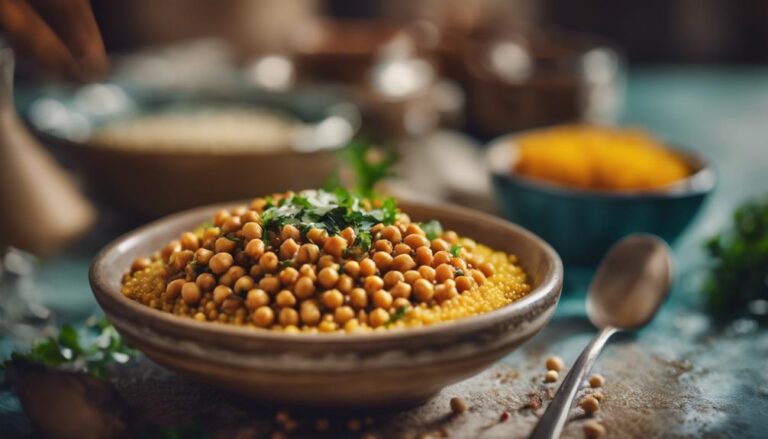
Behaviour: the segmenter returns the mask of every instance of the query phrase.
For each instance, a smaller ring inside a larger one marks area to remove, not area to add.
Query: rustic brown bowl
[[[486,314],[426,327],[371,334],[293,335],[195,320],[157,311],[126,298],[121,293],[121,277],[134,258],[151,253],[186,230],[196,227],[224,205],[204,207],[166,217],[119,238],[100,252],[91,266],[90,283],[96,299],[112,323],[127,342],[161,365],[214,386],[230,390],[270,404],[347,408],[407,406],[425,401],[444,387],[479,373],[538,333],[553,316],[562,288],[563,266],[557,253],[538,237],[520,227],[494,217],[457,207],[402,202],[400,207],[415,220],[437,219],[446,227],[503,251],[517,255],[533,286],[532,292],[522,300]]]

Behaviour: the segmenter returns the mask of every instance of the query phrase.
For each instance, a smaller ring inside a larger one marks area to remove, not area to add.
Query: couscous
[[[422,326],[488,312],[520,299],[530,291],[524,271],[517,265],[515,256],[496,251],[445,229],[436,221],[416,223],[397,208],[393,200],[371,200],[358,198],[345,192],[307,191],[299,193],[286,193],[253,200],[250,204],[216,212],[211,223],[186,232],[150,257],[137,259],[124,277],[122,291],[126,297],[158,310],[205,321],[264,328],[287,332],[325,333],[366,331]]]

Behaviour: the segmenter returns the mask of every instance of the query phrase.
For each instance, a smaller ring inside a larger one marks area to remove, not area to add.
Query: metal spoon
[[[587,314],[592,324],[601,329],[580,355],[563,381],[556,395],[530,436],[531,439],[558,438],[566,422],[570,408],[580,385],[607,341],[615,332],[635,330],[650,322],[669,292],[672,279],[672,262],[670,249],[664,241],[652,235],[630,235],[614,245],[602,260],[594,277],[587,296]]]

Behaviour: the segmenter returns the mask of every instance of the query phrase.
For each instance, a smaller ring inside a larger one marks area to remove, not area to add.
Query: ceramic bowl
[[[426,327],[372,334],[291,335],[268,331],[193,320],[154,310],[124,297],[121,293],[121,277],[134,258],[151,253],[182,232],[199,225],[223,205],[195,209],[162,219],[121,237],[101,251],[91,266],[90,281],[95,297],[109,319],[127,342],[161,365],[205,383],[274,405],[320,406],[325,408],[398,407],[422,403],[446,386],[479,373],[538,333],[553,316],[562,288],[563,267],[557,253],[541,239],[520,227],[494,217],[455,207],[402,203],[400,207],[415,220],[437,219],[446,227],[518,256],[534,289],[525,298],[490,313]]]
[[[666,188],[650,191],[606,191],[573,189],[513,173],[517,152],[516,135],[504,136],[491,142],[486,152],[488,165],[491,170],[496,200],[503,215],[508,219],[530,229],[554,246],[567,264],[588,267],[595,266],[610,246],[621,238],[632,233],[652,233],[672,244],[694,219],[702,204],[716,186],[716,174],[703,157],[691,151],[671,148],[693,171],[690,177]]]
[[[60,157],[83,175],[94,195],[104,204],[141,219],[155,218],[185,209],[230,199],[249,197],[255,188],[267,193],[321,186],[338,166],[337,149],[346,144],[356,132],[359,119],[358,108],[329,88],[310,88],[279,94],[239,89],[235,92],[203,93],[188,95],[177,93],[155,94],[133,90],[113,84],[91,84],[74,91],[65,90],[38,95],[25,113],[28,124]],[[270,111],[296,119],[300,125],[295,136],[285,144],[271,150],[217,149],[194,149],[182,144],[161,148],[147,146],[139,149],[104,145],[89,134],[103,124],[161,112],[183,113],[220,108],[250,108]],[[211,178],[219,172],[227,178]]]

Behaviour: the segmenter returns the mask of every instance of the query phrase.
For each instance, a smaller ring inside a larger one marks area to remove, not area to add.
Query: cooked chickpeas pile
[[[456,319],[490,311],[522,298],[531,290],[524,273],[514,257],[478,244],[451,231],[434,230],[433,221],[423,227],[390,205],[359,199],[352,201],[321,191],[309,191],[298,194],[288,193],[253,200],[250,205],[217,212],[209,225],[184,233],[150,258],[138,258],[123,278],[123,295],[158,310],[201,320],[272,329],[291,333],[306,332],[313,333],[354,332],[418,326]]]

